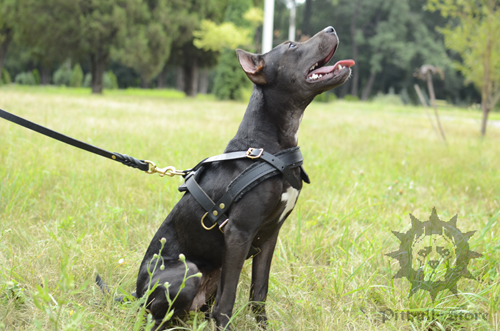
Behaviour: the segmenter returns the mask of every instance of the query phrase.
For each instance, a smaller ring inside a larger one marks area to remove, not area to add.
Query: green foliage
[[[40,85],[41,81],[40,76],[38,69],[37,70],[36,68],[32,70],[33,75],[35,80],[36,85]]]
[[[107,71],[104,76],[103,82],[104,84],[104,88],[107,89],[118,89],[118,84],[116,76],[112,71]]]
[[[103,78],[103,85],[104,89],[112,90],[114,89],[118,89],[118,82],[115,74],[111,71],[108,71],[104,73]],[[87,73],[84,78],[82,86],[85,87],[91,87],[92,75],[91,73]]]
[[[7,305],[13,302],[17,309],[26,302],[26,297],[24,293],[24,289],[20,287],[19,283],[15,281],[8,281],[0,285],[0,301],[3,305]]]
[[[217,67],[216,76],[214,82],[214,95],[220,100],[241,100],[243,96],[242,89],[249,86],[250,82],[239,64],[235,51],[230,49],[224,49],[221,54],[220,61]]]
[[[20,44],[28,46],[32,58],[43,65],[48,67],[54,62],[60,63],[64,61],[69,57],[77,55],[80,50],[80,38],[81,34],[79,17],[80,13],[79,1],[53,0],[16,0],[19,6],[18,13],[18,19],[20,24],[16,26],[16,39]]]
[[[225,22],[219,25],[209,20],[203,20],[201,23],[200,30],[193,31],[193,35],[195,38],[193,42],[196,47],[208,51],[220,52],[224,48],[233,49],[241,45],[249,45],[251,42],[251,37],[252,31],[248,29],[237,28],[232,22]]]
[[[92,75],[91,73],[87,73],[84,78],[82,85],[82,87],[91,87]]]
[[[15,78],[15,82],[16,84],[27,85],[37,85],[33,72],[25,72],[18,74]]]
[[[3,68],[1,72],[0,83],[6,84],[10,84],[11,82],[11,77],[9,73],[6,68]]]
[[[467,82],[472,82],[481,93],[483,116],[481,131],[484,136],[486,132],[486,125],[488,114],[500,100],[500,0],[480,0],[471,2],[458,0],[430,0],[428,6],[430,10],[439,10],[444,17],[449,17],[453,19],[450,24],[439,30],[444,34],[446,47],[458,53],[462,61],[454,61],[455,68],[462,72]]]
[[[81,66],[77,63],[74,67],[71,74],[70,82],[69,86],[74,87],[81,87],[83,82],[84,76]]]
[[[175,18],[179,14],[172,11],[172,1],[154,1],[138,0],[132,1],[128,0],[126,10],[126,17],[127,23],[121,32],[121,37],[118,41],[112,52],[112,56],[135,70],[141,77],[145,86],[148,86],[152,79],[156,77],[161,71],[170,55],[172,41],[177,37],[179,33]]]
[[[231,99],[232,100],[237,100],[242,98],[242,89],[250,84],[248,79],[240,66],[234,50],[225,48],[222,52],[217,68],[213,91],[217,98],[221,100]],[[252,23],[243,18],[244,14],[252,7],[252,1],[248,0],[242,1],[231,0],[228,4],[225,15],[225,21],[234,23],[235,26],[242,29],[248,29],[252,27]]]
[[[62,65],[54,72],[53,77],[53,82],[54,84],[59,86],[63,85],[66,86],[70,86],[72,75],[72,71],[70,67],[69,62],[66,62]]]
[[[347,95],[342,99],[346,101],[351,101],[355,102],[359,101],[359,97],[355,95]]]
[[[401,97],[397,94],[392,93],[384,94],[379,92],[373,99],[372,102],[387,105],[401,106],[404,104]]]
[[[313,101],[326,103],[331,102],[337,100],[337,96],[332,92],[326,91],[328,92],[324,92],[318,95],[313,99],[315,100]]]
[[[500,2],[497,0],[484,0],[473,2],[450,0],[441,1],[433,0],[429,0],[429,10],[440,10],[443,16],[450,17],[458,19],[458,25],[450,25],[439,30],[444,34],[446,47],[457,52],[461,57],[463,61],[454,61],[454,65],[466,77],[466,81],[472,83],[480,90],[490,84],[492,85],[492,94],[500,93]]]

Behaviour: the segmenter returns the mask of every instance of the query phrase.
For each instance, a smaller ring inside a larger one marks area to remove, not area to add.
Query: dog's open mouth
[[[337,62],[332,66],[323,66],[330,61],[334,54],[337,48],[337,44],[331,51],[323,60],[317,62],[312,66],[311,66],[308,72],[306,80],[309,82],[315,82],[325,80],[337,76],[342,73],[348,68],[352,67],[355,64],[354,60],[342,60]]]

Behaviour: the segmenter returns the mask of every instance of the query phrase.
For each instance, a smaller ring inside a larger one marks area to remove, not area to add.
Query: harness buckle
[[[219,227],[219,229],[223,234],[224,232],[222,228],[226,225],[229,220],[230,219],[226,219]]]
[[[218,224],[216,223],[215,223],[210,227],[205,226],[204,221],[204,220],[208,214],[208,212],[206,212],[201,219],[201,223],[202,227],[206,230],[211,230]]]
[[[250,158],[251,159],[256,159],[261,157],[263,153],[264,149],[262,148],[249,148],[246,153],[246,157]]]

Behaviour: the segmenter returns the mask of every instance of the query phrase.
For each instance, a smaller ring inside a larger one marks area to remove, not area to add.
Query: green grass
[[[312,183],[304,187],[295,210],[283,226],[273,260],[267,307],[271,330],[429,330],[430,324],[437,330],[500,330],[500,231],[498,225],[500,205],[500,126],[490,125],[486,139],[479,136],[480,112],[450,108],[440,111],[449,144],[439,143],[422,108],[368,103],[336,101],[328,104],[314,103],[307,109],[300,132],[299,140]],[[151,176],[47,138],[0,119],[0,330],[132,330],[137,321],[141,322],[137,306],[122,306],[103,296],[93,282],[97,270],[115,293],[132,292],[139,264],[154,233],[181,195],[177,190],[180,179]],[[0,107],[38,123],[109,150],[155,161],[160,166],[191,167],[203,158],[220,153],[235,132],[246,107],[243,103],[180,98],[172,92],[150,91],[111,91],[102,96],[89,95],[89,90],[52,88],[2,87],[0,91]],[[407,231],[411,225],[409,212],[424,222],[434,206],[444,222],[458,213],[458,227],[462,232],[477,231],[470,241],[472,250],[482,253],[484,257],[470,261],[469,269],[479,280],[460,279],[457,297],[446,291],[440,292],[433,303],[425,290],[408,297],[410,285],[406,279],[391,279],[399,268],[398,262],[384,255],[397,249],[399,242],[391,231]],[[380,310],[413,310],[432,309],[449,312],[453,309],[489,315],[487,320],[455,321],[441,317],[419,321],[393,320],[383,322]],[[235,306],[235,330],[257,330],[252,315],[246,308],[249,288],[251,264],[248,260],[242,274]],[[211,320],[205,330],[216,330]],[[192,330],[193,318],[185,326]]]

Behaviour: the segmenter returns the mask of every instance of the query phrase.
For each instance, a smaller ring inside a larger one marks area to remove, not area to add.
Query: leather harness
[[[301,188],[301,181],[310,183],[309,177],[302,166],[303,158],[299,147],[294,147],[279,152],[274,155],[266,152],[261,148],[250,148],[246,151],[231,152],[211,157],[204,160],[197,164],[194,168],[182,171],[186,174],[184,183],[179,187],[179,191],[184,192],[189,191],[206,212],[201,219],[201,224],[204,229],[210,230],[218,225],[220,232],[230,219],[225,215],[227,211],[234,202],[239,200],[244,194],[261,182],[266,179],[276,175],[281,174],[285,177],[292,187],[298,190]],[[256,160],[230,183],[222,197],[215,202],[207,194],[198,183],[200,177],[203,172],[205,166],[211,163],[216,162],[241,159],[247,158]],[[246,258],[250,258],[260,253],[261,249],[252,245]],[[295,177],[291,170],[300,166],[300,179]],[[206,223],[210,224],[208,227]]]
[[[303,158],[299,147],[295,147],[279,152],[276,155],[266,152],[261,148],[250,148],[246,151],[231,152],[211,157],[204,160],[199,163],[192,169],[183,171],[189,173],[185,177],[185,183],[178,188],[182,192],[189,191],[206,212],[202,219],[201,224],[205,229],[211,230],[218,224],[221,231],[223,227],[227,222],[228,218],[225,213],[235,201],[239,199],[242,195],[261,182],[266,179],[281,173],[294,188],[298,190],[301,188],[300,180],[309,183],[309,179],[306,173],[302,168]],[[200,186],[198,181],[205,165],[215,162],[241,159],[250,158],[255,161],[230,183],[225,193],[221,198],[214,202]],[[291,170],[300,166],[301,175],[301,179],[295,177]],[[207,221],[210,225],[206,226]]]

